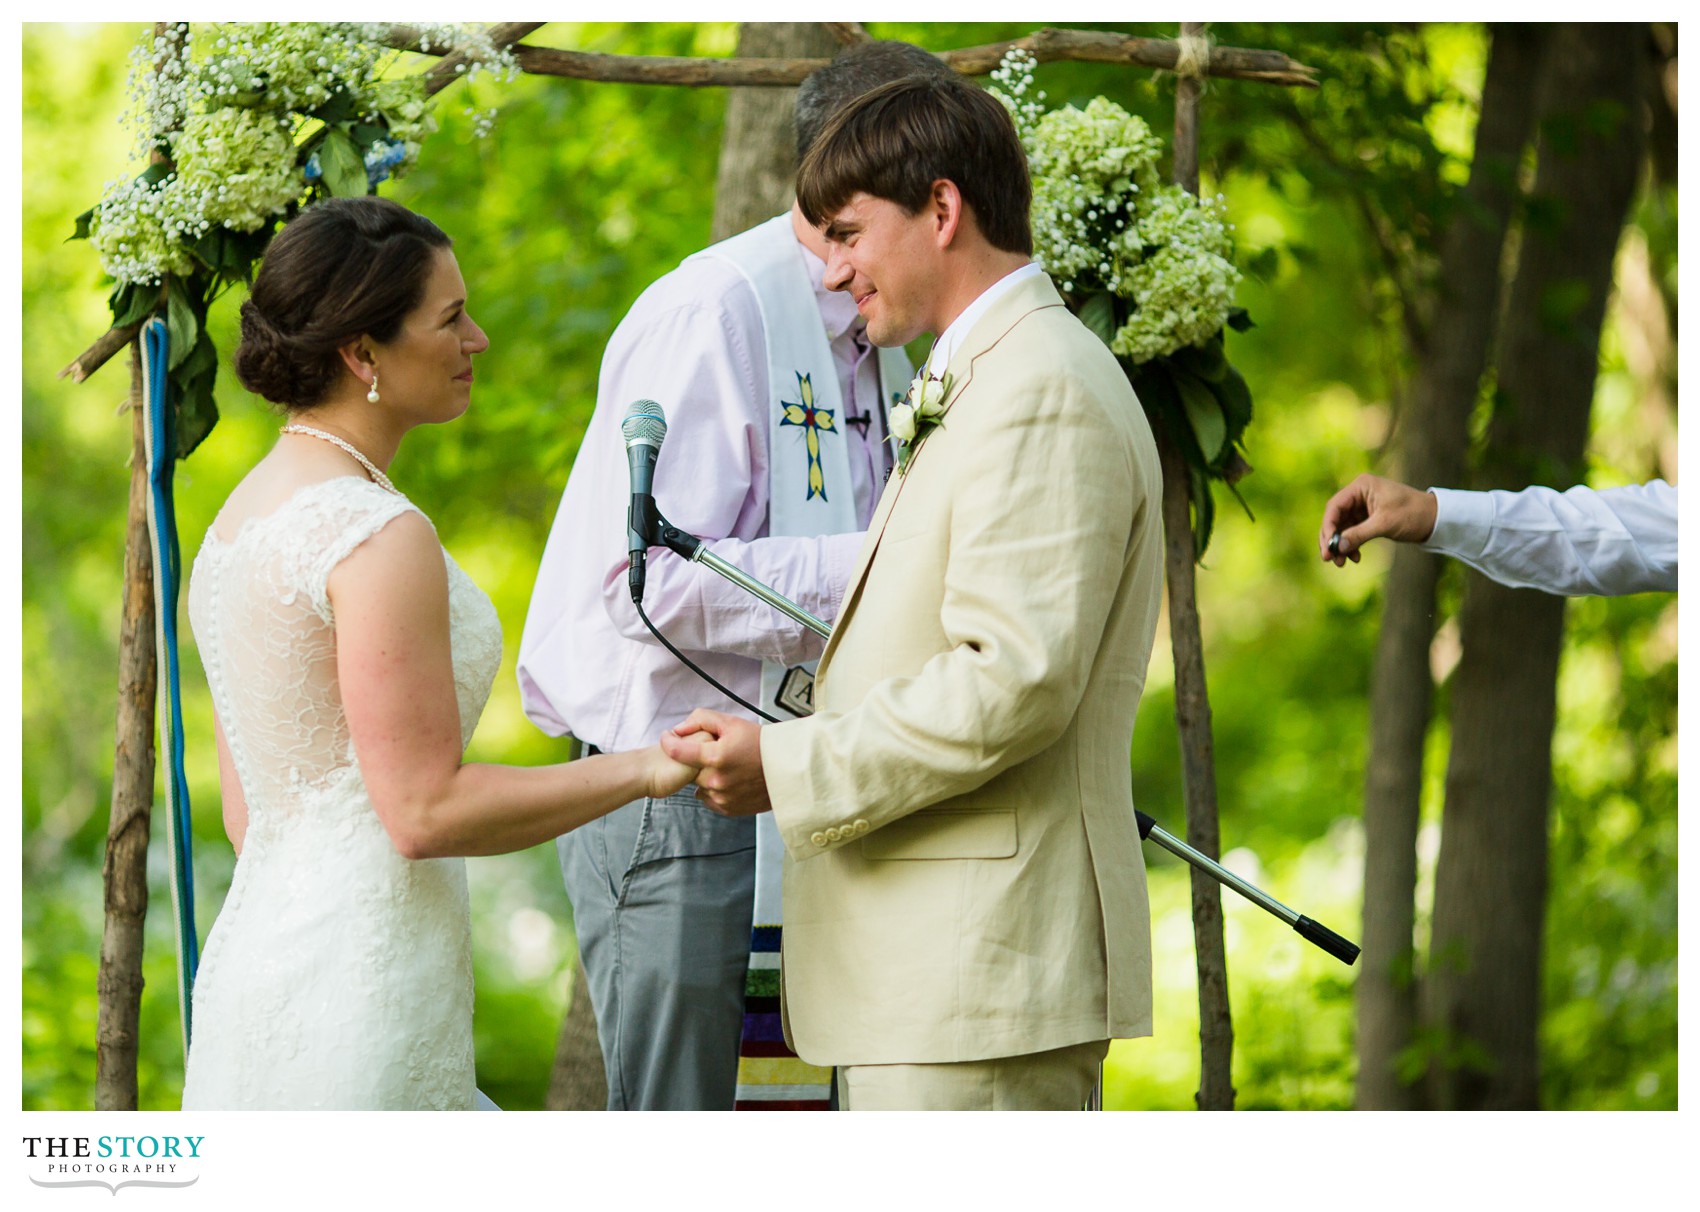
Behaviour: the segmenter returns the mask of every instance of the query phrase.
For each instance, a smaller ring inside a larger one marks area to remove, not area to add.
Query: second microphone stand
[[[1150,840],[1285,922],[1302,937],[1343,962],[1351,966],[1361,952],[1359,946],[1307,916],[1298,913],[1247,882],[1205,854],[1160,828],[1152,817],[1136,809],[1136,818],[1141,838]],[[636,521],[653,524],[646,536],[687,559],[712,570],[823,638],[831,638],[832,627],[780,594],[708,550],[705,542],[674,527],[657,513]]]

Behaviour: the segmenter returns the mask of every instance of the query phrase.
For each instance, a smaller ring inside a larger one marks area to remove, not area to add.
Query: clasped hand
[[[698,709],[680,724],[662,735],[660,742],[663,753],[676,762],[699,768],[696,797],[713,811],[728,817],[751,816],[770,810],[771,805],[761,761],[760,726],[750,721],[713,710]]]

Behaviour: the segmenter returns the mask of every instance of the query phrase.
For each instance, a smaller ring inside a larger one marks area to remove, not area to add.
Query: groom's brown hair
[[[1031,256],[1031,186],[1024,152],[1008,112],[995,97],[961,78],[909,77],[880,86],[847,105],[834,116],[805,157],[798,173],[797,198],[806,220],[821,227],[858,192],[889,200],[914,215],[928,202],[934,181],[947,178],[957,186],[982,235],[999,250]]]

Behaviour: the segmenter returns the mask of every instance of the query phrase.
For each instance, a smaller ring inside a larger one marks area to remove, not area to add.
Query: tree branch
[[[727,59],[618,55],[522,45],[513,46],[518,65],[527,73],[598,81],[700,87],[790,87],[830,61],[825,59]],[[1022,39],[940,52],[938,57],[964,75],[978,76],[990,73],[1010,49],[1026,49],[1040,61],[1083,61],[1117,63],[1171,71],[1178,63],[1179,48],[1173,40],[1132,37],[1113,33],[1045,28]],[[1317,87],[1316,71],[1280,52],[1213,46],[1206,70],[1209,75],[1294,87]],[[384,43],[401,49],[420,50],[416,29],[397,25]],[[825,23],[841,41],[858,31],[866,41],[866,31],[852,23]],[[444,64],[431,71],[434,80]]]
[[[58,373],[57,378],[70,377],[73,382],[82,382],[103,365],[116,353],[131,342],[144,324],[145,320],[119,328],[111,328],[99,338],[86,350]]]
[[[1179,49],[1177,41],[1129,36],[1105,32],[1044,28],[1018,40],[944,52],[939,56],[958,71],[968,75],[984,75],[994,69],[1007,51],[1013,48],[1027,49],[1040,62],[1064,60],[1118,63],[1172,71],[1178,62]],[[1316,70],[1300,63],[1281,52],[1213,46],[1205,70],[1211,76],[1249,80],[1291,87],[1317,87]]]

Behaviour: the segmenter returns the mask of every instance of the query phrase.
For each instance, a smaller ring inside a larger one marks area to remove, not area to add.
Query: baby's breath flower
[[[189,221],[179,180],[173,175],[155,187],[138,178],[111,184],[91,219],[90,238],[105,271],[120,282],[147,284],[157,283],[165,273],[184,274],[191,271],[194,263],[182,238]]]

